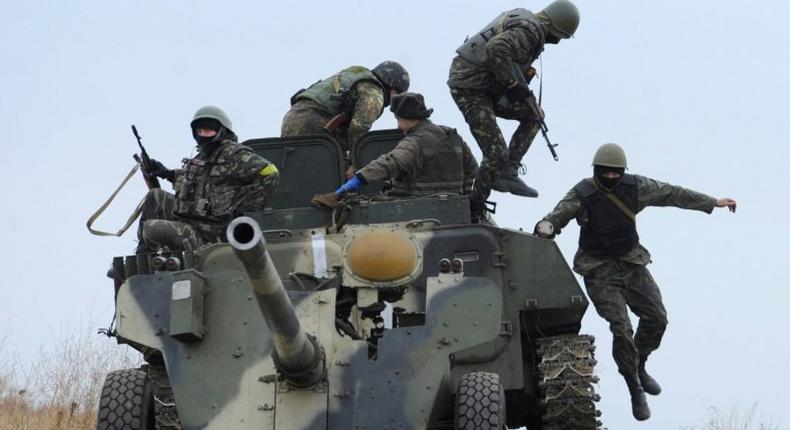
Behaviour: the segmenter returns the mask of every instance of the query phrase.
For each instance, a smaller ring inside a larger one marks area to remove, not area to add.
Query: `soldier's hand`
[[[147,174],[154,176],[173,182],[175,173],[174,170],[169,169],[160,162],[154,159],[151,159],[152,170]]]
[[[336,190],[335,189],[335,194],[338,195],[357,190],[364,184],[357,175],[355,175],[343,184]]]
[[[528,87],[524,86],[517,82],[515,85],[508,86],[507,91],[506,89],[507,99],[511,102],[527,102],[528,98],[532,96],[532,91]]]
[[[527,98],[526,102],[532,109],[533,113],[538,120],[542,120],[545,118],[545,114],[542,108],[535,97],[534,93],[530,92],[530,96]]]
[[[716,207],[726,207],[730,210],[729,211],[734,213],[736,210],[737,204],[736,200],[735,200],[731,198],[719,198],[716,202]]]
[[[554,227],[552,223],[546,220],[540,220],[536,225],[534,229],[534,234],[540,237],[552,239],[556,236]]]

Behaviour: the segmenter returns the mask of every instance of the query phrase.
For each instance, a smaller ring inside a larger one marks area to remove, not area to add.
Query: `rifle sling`
[[[139,164],[136,164],[127,175],[122,182],[94,214],[93,213],[87,221],[87,229],[93,234],[99,236],[115,236],[119,237],[126,232],[126,231],[136,219],[140,216],[145,198],[143,198],[121,229],[114,233],[105,232],[93,229],[92,226],[96,219],[104,212],[120,191],[139,169]]]
[[[634,222],[636,222],[636,214],[624,203],[614,194],[605,190],[599,185],[595,179],[592,179],[593,184],[599,191],[603,192],[605,196],[627,216]]]

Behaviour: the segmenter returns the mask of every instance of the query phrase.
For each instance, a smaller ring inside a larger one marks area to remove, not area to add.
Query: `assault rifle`
[[[140,167],[141,170],[148,189],[153,189],[160,188],[159,181],[153,173],[155,166],[141,142],[141,138],[137,130],[135,125],[130,125],[141,151],[139,155],[134,153],[133,157]]]
[[[529,104],[540,124],[540,130],[550,152],[555,161],[559,161],[559,158],[555,148],[559,144],[552,144],[548,136],[548,128],[545,122],[545,115],[539,103],[536,99],[534,95],[524,101]],[[525,76],[519,64],[513,63],[513,70],[518,84],[528,89],[529,80]]]

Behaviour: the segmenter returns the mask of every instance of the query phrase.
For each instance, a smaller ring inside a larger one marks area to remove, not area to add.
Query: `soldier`
[[[291,99],[291,108],[284,116],[281,131],[282,137],[324,133],[329,132],[339,139],[346,150],[350,150],[372,126],[388,104],[391,96],[407,91],[410,83],[409,75],[405,68],[395,61],[384,61],[371,70],[361,66],[351,66],[294,94]]]
[[[539,129],[543,113],[529,88],[525,76],[534,76],[534,69],[529,66],[542,52],[546,43],[557,44],[560,40],[572,37],[579,24],[579,14],[575,5],[568,0],[555,0],[536,15],[525,9],[516,9],[504,12],[477,34],[469,38],[458,49],[450,69],[448,84],[452,95],[480,148],[484,157],[475,179],[473,199],[478,211],[482,211],[492,189],[528,197],[538,197],[538,192],[524,183],[518,176],[522,158],[529,148]],[[509,148],[496,122],[497,117],[518,120],[520,125],[511,137]]]
[[[382,155],[361,169],[350,179],[337,190],[336,194],[352,191],[370,182],[391,177],[394,187],[389,191],[389,195],[402,196],[425,196],[443,193],[461,194],[469,191],[473,175],[477,168],[477,163],[466,144],[454,129],[434,124],[428,119],[434,109],[427,109],[422,95],[415,93],[404,93],[393,97],[390,109],[395,115],[399,129],[406,135],[391,152]]]
[[[583,276],[588,294],[598,313],[609,322],[613,338],[613,355],[619,371],[624,377],[630,392],[634,417],[638,420],[647,420],[651,414],[644,394],[658,395],[662,387],[646,372],[645,363],[650,353],[659,347],[667,322],[667,316],[658,286],[645,266],[651,261],[649,252],[640,244],[636,228],[635,215],[648,206],[671,206],[711,213],[715,207],[726,207],[735,213],[736,201],[729,198],[716,198],[684,188],[663,183],[646,177],[624,173],[627,166],[625,153],[617,144],[609,143],[598,148],[593,160],[594,176],[580,181],[535,228],[536,235],[552,238],[574,218],[581,227],[578,250],[574,260],[574,271]],[[635,336],[630,322],[627,307],[640,318]]]
[[[193,137],[197,143],[198,153],[196,157],[184,160],[182,169],[169,170],[160,162],[152,160],[156,168],[151,174],[169,181],[174,185],[175,195],[160,189],[151,189],[145,200],[138,233],[138,253],[151,252],[164,247],[171,249],[183,249],[186,242],[192,249],[208,243],[223,241],[226,224],[233,218],[245,212],[262,209],[267,201],[274,193],[279,181],[279,174],[275,165],[257,155],[249,148],[240,144],[232,128],[231,120],[225,112],[213,105],[199,108],[190,124]]]

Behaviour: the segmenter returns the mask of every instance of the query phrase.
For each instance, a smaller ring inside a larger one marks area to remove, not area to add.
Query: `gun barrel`
[[[311,386],[320,380],[324,371],[323,355],[316,340],[302,329],[290,299],[287,294],[276,269],[267,250],[261,229],[256,221],[250,217],[242,216],[231,221],[227,228],[227,237],[237,256],[242,262],[249,277],[260,309],[272,336],[275,364],[278,370],[288,381],[297,386],[304,387]]]

